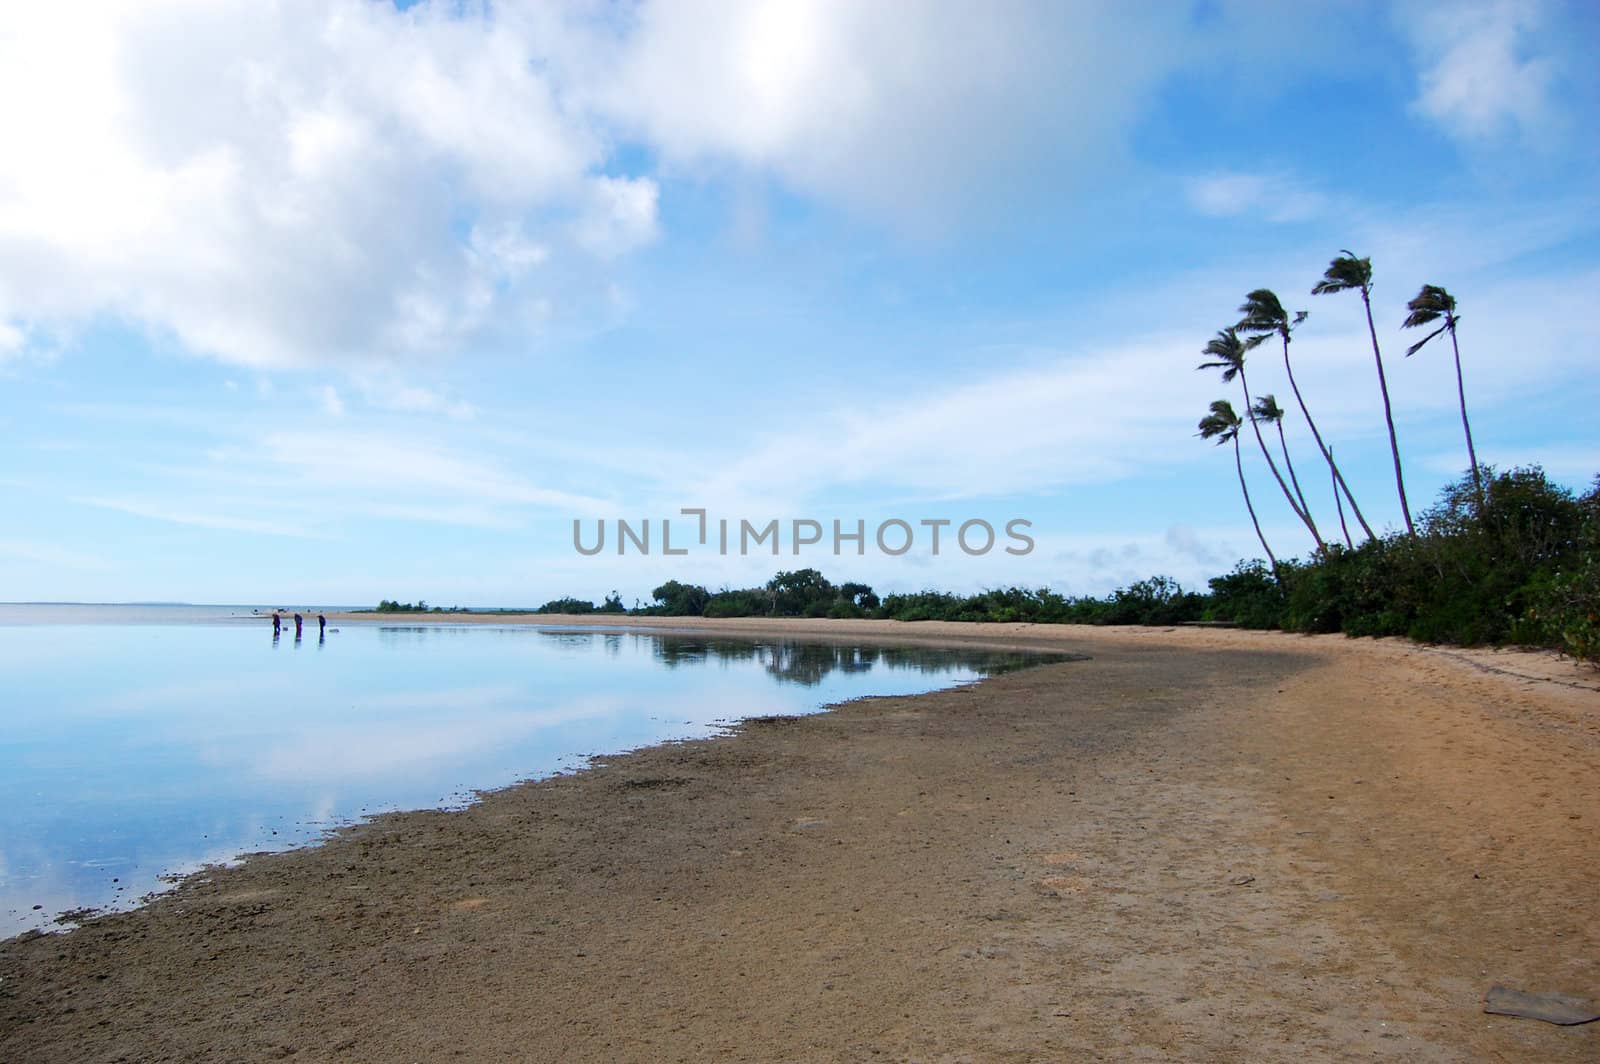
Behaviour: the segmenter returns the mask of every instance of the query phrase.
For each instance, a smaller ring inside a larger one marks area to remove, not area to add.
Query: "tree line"
[[[931,590],[880,596],[868,585],[856,582],[832,583],[816,568],[779,572],[762,586],[711,591],[702,586],[670,580],[654,589],[651,602],[625,609],[614,593],[606,600],[607,609],[585,600],[561,597],[542,606],[535,612],[550,614],[626,613],[639,616],[694,616],[712,618],[759,617],[1115,624],[1169,624],[1202,619],[1207,596],[1186,591],[1174,580],[1162,575],[1138,581],[1103,598],[1063,595],[1047,588],[1032,589],[1016,587],[986,590],[970,595]]]
[[[1187,589],[1171,577],[1158,575],[1134,582],[1103,597],[1066,595],[1048,588],[998,587],[967,595],[935,590],[878,595],[869,585],[852,582],[834,584],[815,568],[778,573],[762,586],[716,591],[671,579],[654,589],[651,601],[626,608],[615,591],[600,605],[573,598],[554,599],[537,610],[547,614],[627,614],[648,616],[866,618],[888,620],[1163,625],[1213,623],[1311,633],[1404,637],[1463,645],[1507,643],[1556,649],[1581,660],[1600,664],[1600,475],[1582,496],[1551,482],[1537,466],[1498,472],[1485,465],[1479,474],[1445,486],[1437,502],[1416,517],[1416,532],[1373,537],[1352,548],[1338,543],[1305,561],[1240,560],[1231,572],[1208,579],[1206,591]]]

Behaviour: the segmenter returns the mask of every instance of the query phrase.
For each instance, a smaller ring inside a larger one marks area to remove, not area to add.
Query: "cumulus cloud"
[[[1026,189],[1031,181],[1059,192],[1063,179],[1117,153],[1126,127],[1172,64],[1190,17],[1179,5],[1000,2],[974,7],[924,0],[882,5],[841,0],[759,0],[731,5],[714,0],[687,0],[681,3],[641,5],[619,33],[625,42],[606,58],[609,75],[590,90],[594,106],[683,168],[737,166],[772,174],[794,188],[919,228]]]
[[[139,324],[192,350],[253,366],[272,367],[346,359],[391,359],[456,347],[498,314],[547,301],[549,288],[566,286],[565,304],[582,303],[571,278],[596,269],[592,258],[633,249],[656,235],[654,183],[605,172],[606,146],[591,122],[569,111],[539,59],[561,34],[534,17],[503,21],[433,2],[402,11],[366,0],[220,0],[111,0],[94,6],[9,5],[0,22],[0,144],[0,348],[17,348],[25,326],[50,329],[105,313]],[[606,278],[596,277],[593,294],[604,302]]]
[[[534,333],[570,318],[612,320],[631,305],[615,274],[620,260],[660,237],[664,189],[680,177],[784,189],[918,232],[1069,199],[1075,184],[1115,164],[1168,74],[1204,61],[1254,22],[1247,7],[1224,2],[1201,17],[1184,5],[1002,0],[978,8],[936,0],[878,4],[839,0],[698,0],[599,7],[585,2],[468,4],[428,0],[402,10],[382,0],[104,0],[94,5],[7,5],[0,17],[0,200],[0,360],[98,318],[134,325],[188,350],[260,368],[343,362],[357,369]],[[1527,51],[1538,10],[1502,1],[1412,20],[1424,66],[1418,107],[1468,136],[1542,114],[1553,84],[1550,61]],[[1188,199],[1202,213],[1301,221],[1323,212],[1323,199],[1284,174],[1225,172],[1192,179]],[[745,202],[736,229],[758,230],[760,211]]]
[[[1407,19],[1421,63],[1416,110],[1463,140],[1484,140],[1515,132],[1529,134],[1548,126],[1553,116],[1552,93],[1560,66],[1554,55],[1536,49],[1534,37],[1545,21],[1544,6],[1531,0],[1492,0],[1480,3],[1448,5],[1420,17]]]
[[[1057,4],[1010,0],[976,11],[932,0],[882,6],[845,0],[651,3],[607,9],[581,3],[469,5],[427,0],[403,10],[377,0],[106,0],[90,5],[8,5],[0,22],[0,144],[0,357],[100,316],[133,324],[189,350],[256,367],[387,361],[464,347],[476,338],[536,331],[563,315],[609,317],[628,302],[615,286],[610,264],[660,236],[658,179],[615,165],[635,145],[667,173],[731,169],[778,180],[793,190],[921,228],[934,228],[1028,190],[1058,192],[1064,180],[1116,156],[1131,120],[1177,58],[1189,15],[1174,5]]]

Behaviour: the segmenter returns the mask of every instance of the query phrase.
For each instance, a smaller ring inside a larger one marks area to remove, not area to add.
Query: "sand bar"
[[[731,737],[651,747],[583,773],[497,791],[464,812],[385,815],[326,844],[201,875],[140,910],[95,921],[74,932],[0,942],[0,1061],[226,1060],[1347,1060],[1600,1060],[1600,1024],[1568,1028],[1481,1012],[1490,985],[1600,999],[1600,676],[1546,654],[1424,648],[1397,642],[1226,631],[874,622],[624,620],[620,626],[1030,646],[1092,655],[926,696],[858,701],[812,718],[753,722]],[[391,615],[383,623],[481,620]]]

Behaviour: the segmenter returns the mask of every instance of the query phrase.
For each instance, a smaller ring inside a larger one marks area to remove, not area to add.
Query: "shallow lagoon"
[[[266,622],[245,608],[179,613],[173,608],[0,607],[0,935],[51,925],[62,911],[131,904],[172,875],[245,854],[313,841],[329,828],[386,810],[458,806],[478,791],[581,767],[591,757],[671,739],[700,737],[744,716],[806,713],[852,697],[919,693],[969,681],[1019,663],[1019,655],[974,649],[895,648],[725,638],[655,631],[623,633],[521,626],[394,623],[343,625],[319,641],[314,618],[298,644],[290,625],[276,643]]]

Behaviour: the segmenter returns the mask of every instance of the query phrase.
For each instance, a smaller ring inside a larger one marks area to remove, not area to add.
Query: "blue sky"
[[[1158,572],[1194,586],[1258,551],[1228,454],[1193,436],[1210,399],[1239,396],[1197,365],[1201,347],[1257,286],[1310,313],[1291,350],[1302,391],[1369,518],[1396,527],[1401,517],[1360,297],[1308,293],[1342,247],[1374,259],[1374,307],[1414,511],[1467,466],[1447,346],[1405,358],[1404,303],[1427,281],[1458,297],[1467,393],[1480,458],[1500,466],[1536,462],[1574,488],[1600,473],[1600,242],[1598,16],[1588,3],[1314,4],[880,3],[392,4],[370,0],[142,0],[73,10],[10,4],[0,26],[0,600],[368,603],[384,597],[496,606],[618,590],[631,602],[668,577],[739,587],[806,564],[887,590],[1027,585],[1098,594]],[[782,555],[579,556],[572,525],[674,517],[675,546],[694,525],[681,508],[786,528]],[[1032,553],[878,552],[869,538],[882,520],[1031,521]],[[1253,497],[1277,553],[1303,556],[1311,546],[1259,458],[1245,453]],[[789,550],[795,518],[867,523],[866,554]],[[1337,525],[1325,468],[1297,415],[1288,439],[1319,523]],[[1279,353],[1270,344],[1250,356],[1251,387],[1293,408]]]

